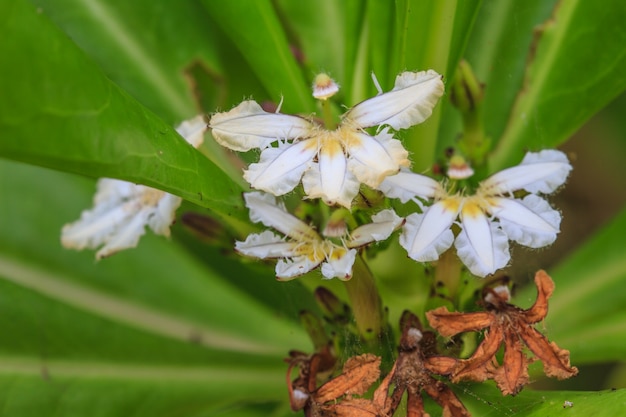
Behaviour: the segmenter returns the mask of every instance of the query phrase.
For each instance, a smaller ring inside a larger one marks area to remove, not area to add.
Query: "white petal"
[[[504,194],[523,189],[533,193],[539,192],[544,193],[551,193],[564,183],[572,168],[567,159],[564,153],[556,150],[544,150],[538,153],[528,152],[520,165],[506,169],[495,174],[481,182],[480,189],[484,194],[491,195]]]
[[[428,199],[436,196],[441,191],[441,187],[439,183],[433,179],[422,175],[413,173],[409,171],[402,170],[398,174],[386,177],[377,188],[388,197],[393,198],[398,198],[403,204],[417,197]]]
[[[451,246],[454,240],[454,235],[450,228],[457,216],[459,208],[459,201],[453,199],[439,202],[430,207],[422,214],[415,213],[408,216],[400,238],[400,243],[402,247],[406,249],[409,257],[420,262],[432,261],[437,260],[440,255]]]
[[[556,239],[560,224],[561,216],[559,212],[551,208],[549,204],[544,200],[536,195],[530,194],[522,200],[518,200],[502,198],[493,198],[492,209],[493,216],[498,218],[501,226],[510,239],[515,241],[522,245],[533,248],[539,248],[552,244]]]
[[[119,205],[111,207],[107,210],[102,210],[100,205],[95,207],[101,209],[86,210],[82,212],[80,220],[66,225],[62,228],[61,241],[62,245],[66,248],[80,250],[87,248],[94,249],[107,242],[110,238],[118,229],[121,225],[126,224],[135,213],[125,209],[123,205]]]
[[[347,245],[352,248],[363,246],[374,241],[386,240],[395,230],[403,224],[404,219],[399,216],[391,209],[387,209],[380,212],[373,216],[372,217],[372,223],[363,225],[355,229],[351,234],[351,239]]]
[[[492,273],[506,265],[510,259],[508,239],[505,233],[493,222],[489,220],[485,214],[477,205],[466,201],[461,212],[462,229],[457,237],[455,243],[457,254],[461,260],[468,268],[472,274],[482,277]]]
[[[143,207],[140,203],[141,197],[145,191],[157,191],[148,187],[136,185],[128,182],[114,179],[103,178],[97,181],[97,191],[94,197],[94,205],[92,209],[83,211],[79,220],[73,223],[65,225],[62,230],[61,242],[64,247],[80,250],[87,248],[94,249],[106,243],[121,227],[129,222]]]
[[[256,192],[244,193],[244,198],[249,211],[250,219],[254,222],[260,222],[266,226],[271,227],[292,238],[297,241],[316,241],[321,239],[315,230],[294,216],[288,213],[282,204],[278,204],[273,196],[264,193]]]
[[[405,72],[397,76],[393,90],[362,102],[358,104],[345,114],[344,118],[361,127],[369,127],[381,125],[388,125],[396,129],[406,128],[422,122],[430,116],[434,107],[444,91],[444,86],[440,75],[433,70],[417,72]]]
[[[170,236],[170,226],[174,223],[176,211],[182,202],[181,198],[168,193],[163,193],[163,195],[159,200],[151,215],[148,220],[149,227],[157,234],[165,236]]]
[[[277,148],[270,147],[263,151],[259,162],[250,165],[248,169],[244,173],[244,178],[250,183],[252,187],[258,189],[277,195],[282,195],[294,189],[300,181],[304,172],[311,166],[314,157],[317,151],[317,145],[315,140],[311,139],[291,144],[282,144]]]
[[[126,222],[118,225],[113,235],[107,240],[105,245],[96,253],[96,258],[99,259],[110,256],[124,249],[132,248],[137,246],[139,239],[145,232],[145,226],[152,211],[152,208],[143,208],[143,209],[129,218],[128,218]]]
[[[395,139],[388,133],[388,129],[385,129],[374,137],[359,132],[347,133],[344,137],[348,154],[349,152],[348,168],[357,178],[361,182],[373,188],[377,187],[387,176],[398,173],[401,167],[406,167],[410,164],[408,159],[408,153],[404,148],[401,142]]]
[[[265,231],[259,234],[250,234],[244,242],[238,241],[235,244],[235,250],[245,255],[262,259],[273,258],[287,257],[291,256],[291,250],[296,243],[286,241],[281,237],[269,231]]]
[[[355,259],[357,251],[354,249],[345,252],[342,252],[346,249],[340,248],[341,253],[340,257],[333,253],[328,256],[327,261],[322,264],[321,272],[325,278],[330,279],[335,277],[345,281],[352,277],[352,269]]]
[[[106,211],[109,207],[118,206],[127,200],[140,196],[147,187],[120,180],[107,178],[100,178],[97,183],[97,191],[94,197],[94,209],[98,210],[102,209]]]
[[[290,280],[306,273],[317,267],[322,261],[322,259],[318,260],[312,260],[307,256],[301,256],[288,259],[278,261],[275,270],[277,279],[284,281]]]
[[[207,129],[207,125],[202,115],[199,115],[194,118],[189,120],[183,121],[176,129],[179,134],[189,143],[197,149],[203,142],[204,138],[204,133]]]
[[[243,102],[228,112],[214,114],[209,123],[213,136],[221,145],[236,151],[247,151],[254,148],[264,149],[273,142],[279,140],[304,138],[309,136],[313,125],[303,118],[296,116],[265,112],[257,102],[249,100]]]
[[[352,201],[357,194],[359,189],[359,183],[354,176],[347,168],[347,160],[339,143],[333,140],[325,142],[320,151],[318,163],[314,163],[309,170],[305,172],[302,181],[305,192],[309,198],[322,198],[327,205],[339,204],[349,209]]]

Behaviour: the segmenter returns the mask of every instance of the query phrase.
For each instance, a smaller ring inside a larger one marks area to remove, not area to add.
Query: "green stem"
[[[359,332],[362,338],[367,341],[376,340],[383,330],[383,326],[384,314],[381,299],[378,293],[375,280],[370,269],[360,255],[357,255],[353,269],[353,276],[350,280],[345,281],[345,285]]]
[[[320,100],[322,108],[322,116],[324,123],[324,127],[328,130],[334,130],[337,125],[336,120],[333,114],[331,104],[329,100],[325,99],[324,100]]]

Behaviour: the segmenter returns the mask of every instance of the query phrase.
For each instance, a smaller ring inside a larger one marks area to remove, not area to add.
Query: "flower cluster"
[[[349,209],[362,184],[403,202],[416,201],[420,211],[407,216],[400,239],[410,258],[420,262],[434,261],[454,244],[458,256],[474,275],[485,276],[505,267],[510,260],[509,239],[530,248],[538,248],[551,244],[559,231],[561,216],[541,196],[554,191],[565,182],[572,167],[561,151],[549,150],[527,154],[520,165],[501,171],[482,181],[473,193],[447,186],[473,175],[473,169],[460,160],[448,171],[450,184],[443,184],[429,177],[411,172],[407,152],[391,131],[406,128],[424,121],[431,113],[443,91],[441,76],[430,70],[421,72],[405,72],[399,75],[392,90],[359,103],[345,113],[337,129],[329,130],[306,118],[299,116],[265,112],[255,101],[244,101],[230,111],[213,115],[209,123],[214,138],[222,145],[236,151],[261,150],[260,160],[244,170],[244,177],[253,188],[278,196],[288,193],[301,183],[306,198],[321,198],[327,205],[339,205]],[[279,262],[276,271],[279,278],[292,278],[310,270],[324,261],[322,272],[326,278],[336,277],[349,278],[356,245],[350,240],[344,241],[343,248],[323,239],[309,226],[284,212],[284,207],[277,205],[273,210],[282,213],[271,220],[263,220],[260,211],[270,212],[274,199],[256,194],[245,196],[251,218],[281,232],[286,237],[280,237],[270,232],[252,235],[244,242],[237,242],[236,249],[241,253],[259,258],[286,258],[289,262]],[[320,74],[313,85],[313,96],[325,102],[340,87],[325,74]],[[376,135],[370,135],[365,128],[378,127]],[[369,235],[368,242],[382,240]]]
[[[97,182],[97,191],[94,197],[94,205],[92,209],[83,211],[79,220],[62,227],[61,243],[65,248],[80,250],[87,248],[92,249],[100,248],[95,255],[98,260],[124,249],[136,247],[140,237],[145,233],[145,225],[149,226],[155,234],[170,236],[170,225],[174,222],[176,209],[181,205],[181,198],[157,189],[114,179],[102,178]],[[188,143],[197,148],[202,144],[206,127],[202,116],[198,116],[179,125],[176,130]]]
[[[394,88],[390,91],[359,103],[343,115],[341,124],[334,130],[327,130],[313,121],[298,116],[265,112],[256,101],[245,101],[230,111],[213,115],[209,123],[214,138],[222,145],[236,151],[246,151],[257,148],[262,150],[259,163],[252,163],[244,173],[244,177],[253,188],[279,196],[291,192],[301,181],[307,198],[322,198],[328,205],[337,204],[349,208],[362,183],[375,188],[388,176],[409,165],[408,154],[399,140],[394,139],[388,128],[401,129],[421,123],[429,117],[443,91],[441,76],[433,71],[419,72],[404,72],[397,77]],[[373,137],[363,129],[385,126]]]

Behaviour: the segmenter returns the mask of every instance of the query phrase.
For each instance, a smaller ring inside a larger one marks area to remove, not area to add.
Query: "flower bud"
[[[331,97],[339,91],[339,86],[330,76],[325,73],[321,73],[316,76],[312,86],[313,92],[313,97],[320,100],[325,100]]]

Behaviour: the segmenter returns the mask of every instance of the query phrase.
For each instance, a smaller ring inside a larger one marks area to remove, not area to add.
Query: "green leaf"
[[[202,3],[227,37],[235,44],[263,84],[273,100],[277,103],[284,97],[284,112],[306,112],[314,109],[314,102],[309,87],[310,82],[304,78],[289,47],[286,34],[270,1],[239,1],[218,2],[207,0]]]
[[[536,41],[531,50],[530,63],[526,71],[523,87],[519,94],[509,118],[508,124],[489,161],[491,170],[498,170],[516,163],[524,151],[557,146],[568,138],[587,120],[626,88],[626,78],[623,69],[626,64],[626,53],[623,46],[626,42],[626,29],[622,23],[626,18],[626,9],[620,0],[614,0],[600,3],[574,0],[559,2],[552,18],[545,22],[538,32]]]
[[[176,134],[173,128],[137,102],[105,77],[97,67],[62,33],[44,16],[24,0],[5,2],[0,6],[0,36],[11,41],[0,43],[0,54],[11,58],[11,65],[4,65],[0,71],[0,125],[0,155],[25,162],[90,176],[118,178],[144,184],[165,190],[202,206],[210,208],[223,217],[233,216],[242,220],[247,218],[243,210],[240,195],[242,188]]]
[[[368,0],[366,8],[367,23],[369,30],[369,39],[368,51],[371,63],[371,68],[367,68],[367,73],[374,72],[380,82],[386,85],[391,85],[397,74],[401,72],[404,68],[394,68],[390,63],[394,53],[393,48],[388,47],[394,43],[395,21],[395,9],[392,5],[392,2],[383,2],[375,0]],[[373,85],[367,76],[369,85]]]
[[[242,408],[242,415],[253,415],[258,404],[285,402],[285,366],[282,359],[290,349],[310,349],[306,336],[295,321],[275,313],[281,303],[294,303],[293,299],[275,299],[272,308],[231,284],[229,276],[200,262],[177,242],[149,234],[142,237],[138,248],[122,252],[96,264],[92,253],[63,250],[58,242],[62,224],[78,218],[80,210],[89,206],[94,188],[93,181],[43,169],[0,160],[0,281],[0,329],[10,337],[4,338],[0,349],[0,405],[5,416],[47,415],[46,410],[55,409],[61,415],[212,415]],[[247,275],[257,280],[258,292],[264,292],[278,285],[270,275],[266,280]],[[217,255],[206,261],[216,266],[224,255]],[[5,198],[19,195],[33,198]]]
[[[309,83],[318,71],[328,72],[334,79],[342,85],[342,91],[353,75],[346,72],[349,63],[347,57],[355,55],[351,45],[356,44],[352,33],[348,34],[348,15],[354,12],[352,2],[348,1],[339,2],[330,0],[295,2],[287,0],[278,0],[277,3],[283,25],[290,35],[290,41],[298,48],[311,72],[308,75]]]
[[[556,286],[554,294],[549,304],[549,312],[546,322],[546,335],[561,347],[570,351],[572,363],[577,364],[605,362],[613,360],[623,360],[623,348],[626,343],[626,311],[623,307],[626,303],[626,293],[622,290],[626,284],[626,260],[624,256],[624,236],[626,232],[626,209],[621,214],[556,268],[547,271],[554,279]],[[520,300],[534,299],[535,288],[527,288],[524,292],[515,297]]]
[[[5,365],[0,373],[0,406],[5,417],[57,415],[67,417],[79,417],[87,415],[96,417],[111,416],[158,416],[205,417],[218,415],[254,417],[268,415],[268,410],[275,408],[278,401],[273,392],[281,392],[275,382],[280,380],[276,374],[243,369],[217,369],[209,367],[198,367],[187,369],[169,369],[165,367],[145,367],[117,366],[105,363],[74,363],[7,361],[2,358]]]
[[[556,0],[528,0],[523,2],[507,1],[485,1],[477,17],[478,24],[474,25],[464,57],[472,67],[480,82],[484,83],[485,87],[483,100],[485,133],[496,141],[503,131],[516,96],[521,87],[535,28],[549,17]]]
[[[483,384],[482,386],[470,385],[459,393],[462,401],[473,415],[484,417],[511,416],[520,417],[543,417],[548,416],[552,417],[565,416],[571,417],[602,416],[614,416],[622,414],[623,405],[626,400],[626,389],[594,392],[536,391],[525,389],[514,397],[510,396],[503,397],[499,391],[489,384]]]
[[[481,2],[479,0],[465,2],[453,0],[435,1],[422,1],[402,0],[396,2],[397,7],[396,16],[396,66],[399,70],[406,69],[415,71],[420,70],[433,69],[443,75],[445,80],[451,80],[469,37],[469,32]],[[424,123],[412,129],[404,135],[404,142],[407,149],[412,152],[414,169],[419,172],[429,169],[434,161],[437,147],[438,132],[440,128],[443,102],[434,109],[432,116]]]
[[[176,1],[176,5],[144,0],[130,2],[87,0],[31,0],[34,4],[72,39],[98,66],[109,78],[170,124],[174,124],[199,112],[189,76],[185,71],[193,64],[202,66],[213,78],[214,85],[223,71],[216,48],[216,36],[203,7],[195,1],[187,0]],[[214,104],[217,96],[217,89],[215,85],[211,90]],[[203,110],[213,111],[215,104]]]
[[[463,58],[467,60],[479,80],[485,87],[482,105],[483,109],[485,134],[492,139],[497,139],[503,131],[517,93],[521,87],[529,49],[533,38],[534,28],[548,18],[556,0],[528,0],[523,2],[507,1],[488,1],[483,3],[476,17],[477,24],[473,26]],[[442,155],[446,147],[453,146],[462,128],[459,112],[446,102],[444,108],[443,121],[439,133],[439,141],[437,151],[438,156]]]

